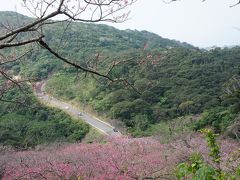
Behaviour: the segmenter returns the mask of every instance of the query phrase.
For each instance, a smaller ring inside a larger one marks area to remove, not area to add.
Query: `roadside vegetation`
[[[11,146],[17,149],[25,149],[33,147],[40,144],[48,144],[54,142],[59,142],[63,141],[72,142],[78,142],[82,140],[89,131],[89,126],[85,123],[78,120],[74,120],[67,114],[59,110],[52,108],[47,107],[39,103],[35,96],[32,94],[30,86],[23,90],[25,91],[19,91],[19,89],[13,89],[6,94],[5,93],[4,99],[13,102],[1,102],[0,107],[0,143],[4,145]]]

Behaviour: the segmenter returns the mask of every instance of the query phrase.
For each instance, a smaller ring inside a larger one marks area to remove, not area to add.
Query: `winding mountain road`
[[[34,86],[34,90],[35,94],[40,101],[65,111],[66,112],[72,116],[83,120],[87,123],[101,132],[106,135],[115,136],[121,136],[121,133],[117,131],[116,130],[114,127],[107,123],[87,113],[82,111],[76,107],[70,104],[57,99],[57,98],[51,96],[45,92],[45,87],[46,83],[44,82],[39,82]]]

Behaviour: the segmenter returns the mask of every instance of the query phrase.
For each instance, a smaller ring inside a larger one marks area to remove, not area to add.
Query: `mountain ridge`
[[[147,43],[147,40],[151,41],[151,39],[158,39],[159,47],[162,44],[167,44],[165,45],[166,46],[162,45],[162,47],[175,47],[180,46],[178,47],[194,48],[194,46],[185,42],[181,42],[177,40],[173,40],[165,38],[155,33],[144,30],[140,31],[135,29],[135,30],[128,29],[122,30],[112,26],[104,24],[87,23],[81,22],[72,22],[73,26],[81,26],[79,25],[86,26],[89,28],[95,29],[97,28],[101,29],[101,28],[106,30],[109,31],[111,30],[116,31],[116,35],[120,33],[129,34],[138,33],[140,37],[141,36],[146,36],[145,40],[146,42],[144,43]],[[0,11],[0,22],[9,24],[11,25],[12,20],[14,23],[12,24],[17,25],[21,25],[33,20],[35,19],[22,14],[12,11]],[[50,20],[53,21],[57,21],[55,20]]]

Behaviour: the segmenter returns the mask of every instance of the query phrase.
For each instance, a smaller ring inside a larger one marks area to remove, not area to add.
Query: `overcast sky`
[[[147,30],[158,34],[163,37],[171,39],[175,39],[183,42],[187,42],[196,46],[202,47],[217,46],[221,46],[240,45],[240,5],[232,8],[228,7],[239,0],[207,0],[203,3],[202,0],[182,0],[178,2],[167,4],[160,0],[138,0],[138,2],[133,5],[131,9],[130,20],[120,24],[110,24],[121,29],[128,29]],[[24,10],[19,3],[22,0],[8,0],[2,2],[0,8],[1,11],[9,10],[18,12],[27,15],[27,11]]]

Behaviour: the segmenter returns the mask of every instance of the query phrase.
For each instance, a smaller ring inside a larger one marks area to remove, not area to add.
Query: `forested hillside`
[[[218,48],[208,51],[194,47],[188,44],[166,39],[152,33],[146,31],[126,30],[122,31],[106,25],[97,24],[77,23],[69,24],[65,22],[54,25],[54,29],[46,27],[42,30],[46,31],[46,41],[56,49],[61,49],[57,52],[76,63],[97,69],[104,74],[108,72],[109,77],[114,78],[123,79],[129,82],[121,81],[110,83],[105,79],[80,71],[75,68],[65,64],[51,55],[45,50],[41,50],[37,49],[26,55],[23,60],[9,64],[5,67],[14,75],[18,75],[39,80],[44,79],[49,79],[47,87],[48,92],[62,99],[74,101],[80,103],[89,105],[98,112],[106,114],[109,119],[116,119],[123,122],[132,134],[141,137],[151,124],[155,124],[178,117],[191,114],[194,115],[204,113],[202,119],[191,124],[191,128],[196,130],[209,125],[213,126],[217,132],[222,132],[233,122],[239,111],[238,90],[240,67],[240,47],[222,49]],[[10,23],[17,24],[17,19],[14,20],[12,12],[0,12],[0,18],[3,23]],[[5,51],[6,54],[23,52],[22,48],[16,49]],[[32,19],[19,15],[25,21],[30,21]],[[228,89],[233,87],[234,85],[234,92],[229,93]],[[117,64],[113,69],[109,70],[113,64]]]
[[[145,54],[151,54],[151,57],[147,58],[142,63],[142,59],[135,58],[131,63],[115,68],[111,73],[126,77],[134,85],[134,89],[117,84],[110,85],[99,83],[93,78],[85,78],[81,77],[77,80],[76,73],[70,72],[63,72],[56,75],[52,76],[48,84],[48,91],[60,97],[70,100],[74,99],[83,103],[91,104],[95,110],[106,113],[112,118],[120,119],[129,127],[133,130],[145,130],[152,123],[156,123],[189,114],[199,114],[205,111],[213,111],[216,113],[222,112],[221,117],[215,122],[207,122],[195,125],[197,129],[209,124],[215,125],[217,131],[224,131],[227,126],[230,125],[236,114],[239,110],[239,104],[235,97],[230,98],[225,90],[227,85],[234,77],[239,79],[240,55],[240,48],[226,49],[222,50],[218,49],[211,51],[194,50],[182,48],[173,48],[175,49],[160,51],[162,50],[149,51]],[[129,57],[136,56],[139,51],[133,53],[129,53]],[[235,80],[235,84],[239,81]]]
[[[20,92],[18,88],[13,89],[4,95],[4,101],[1,102],[0,107],[0,140],[1,144],[6,145],[10,145],[18,149],[33,147],[40,144],[48,144],[54,142],[60,142],[64,141],[71,142],[81,141],[82,138],[88,133],[89,129],[88,125],[80,121],[74,120],[68,115],[62,111],[51,108],[45,107],[37,101],[32,92],[30,87],[27,87]]]
[[[128,30],[122,31],[106,25],[86,23],[70,23],[64,22],[53,25],[55,27],[45,27],[44,30],[46,33],[45,40],[59,52],[62,56],[69,58],[72,62],[76,62],[85,65],[89,62],[93,61],[98,53],[102,60],[111,57],[111,58],[123,53],[138,49],[143,49],[145,48],[150,49],[154,48],[163,49],[170,49],[174,47],[181,47],[192,48],[194,47],[186,43],[181,43],[177,41],[163,38],[155,34],[146,31]],[[37,49],[26,56],[22,66],[17,66],[20,64],[15,64],[14,67],[15,72],[25,76],[37,78],[46,78],[52,71],[56,72],[60,69],[64,68],[66,71],[66,64],[64,64],[51,55],[45,50],[40,51]],[[27,17],[13,12],[0,12],[0,19],[3,24],[13,24],[13,26],[17,26],[19,24],[24,24],[24,22],[31,22],[33,19]],[[16,54],[23,50],[22,48],[16,52],[16,47],[11,50],[7,50],[7,55],[9,52]],[[106,65],[106,62],[101,62],[105,65]]]

